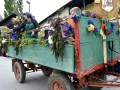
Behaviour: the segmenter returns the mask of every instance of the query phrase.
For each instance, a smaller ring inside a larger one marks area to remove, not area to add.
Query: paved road
[[[43,72],[28,73],[26,78],[26,82],[22,84],[18,83],[17,82],[14,76],[14,73],[12,72],[11,65],[11,59],[9,58],[0,57],[0,90],[48,90],[47,81],[48,81],[48,77],[45,76],[41,73]],[[103,90],[120,90],[120,88],[102,88],[104,89],[100,89]],[[90,90],[86,88],[82,89],[80,90]]]

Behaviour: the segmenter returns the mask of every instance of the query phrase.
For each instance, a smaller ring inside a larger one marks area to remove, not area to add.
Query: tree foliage
[[[13,13],[20,15],[22,14],[23,6],[23,1],[21,0],[4,0],[5,4],[4,5],[5,9],[4,10],[4,17],[6,17],[12,14]]]

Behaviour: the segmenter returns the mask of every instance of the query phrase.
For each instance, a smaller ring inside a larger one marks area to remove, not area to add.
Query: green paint
[[[80,21],[79,19],[80,36],[80,44],[81,52],[80,50],[81,54],[81,62],[82,70],[85,70],[90,68],[94,66],[95,65],[96,65],[100,64],[104,62],[103,57],[103,40],[101,36],[100,35],[96,35],[96,34],[92,32],[88,32],[87,29],[87,24],[88,26],[87,21],[90,19],[92,19],[95,25],[98,29],[99,30],[100,30],[101,22],[102,21],[98,19],[94,19],[86,17],[81,17]],[[117,33],[116,33],[118,29],[118,27],[117,23],[115,23],[114,32],[109,35],[107,35],[107,41],[113,40],[114,44],[114,50],[118,52],[120,52],[119,49],[119,39]],[[119,56],[119,54],[114,52],[113,53],[111,57],[111,52],[107,44],[107,54],[108,60],[109,60],[118,56]],[[108,29],[110,29],[111,25],[110,21],[109,23],[108,21],[107,24]]]
[[[66,45],[65,48],[65,54],[63,59],[63,63],[60,58],[57,63],[55,57],[52,52],[50,48],[51,47],[46,47],[38,45],[34,45],[30,48],[27,46],[23,47],[22,51],[16,56],[16,54],[13,47],[9,47],[9,50],[8,55],[14,57],[24,60],[26,60],[35,63],[60,70],[71,73],[75,73],[76,72],[74,56],[74,46],[72,45]],[[103,40],[101,36],[94,33],[90,32],[87,31],[87,21],[91,18],[85,17],[81,17],[80,21],[79,19],[80,37],[80,42],[81,64],[82,70],[85,70],[90,68],[96,65],[100,64],[104,62],[103,57]],[[117,33],[116,33],[118,29],[117,22],[116,25],[112,34],[107,36],[107,41],[113,40],[114,42],[114,50],[120,53],[119,44],[119,39]],[[109,61],[111,58],[115,58],[116,57],[120,55],[114,52],[113,53],[111,57],[111,52],[108,47],[108,44],[107,47],[107,56]],[[100,30],[101,22],[101,20],[97,19],[92,19],[96,27]],[[108,29],[110,29],[110,22],[107,22]]]
[[[75,73],[74,68],[74,46],[72,45],[66,45],[65,48],[65,54],[63,58],[63,62],[59,57],[59,60],[56,62],[55,56],[54,56],[52,51],[51,51],[50,47],[46,47],[38,45],[32,45],[30,49],[28,46],[23,47],[21,51],[17,56],[14,49],[14,47],[10,46],[12,47],[9,47],[8,55],[14,57],[24,60],[25,60],[35,63],[49,67],[60,70],[72,73]]]

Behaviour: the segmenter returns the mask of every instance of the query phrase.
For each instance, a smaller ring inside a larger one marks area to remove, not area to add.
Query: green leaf
[[[4,16],[5,18],[12,14],[13,13],[20,15],[22,15],[23,11],[22,13],[23,9],[23,0],[4,0],[4,4],[5,2],[4,6],[5,10],[4,8]]]

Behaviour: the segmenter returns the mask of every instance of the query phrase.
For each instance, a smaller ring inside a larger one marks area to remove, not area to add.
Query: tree
[[[5,4],[4,5],[5,8],[4,13],[4,17],[6,17],[12,14],[13,13],[20,15],[22,14],[23,6],[23,1],[21,0],[4,0]]]

